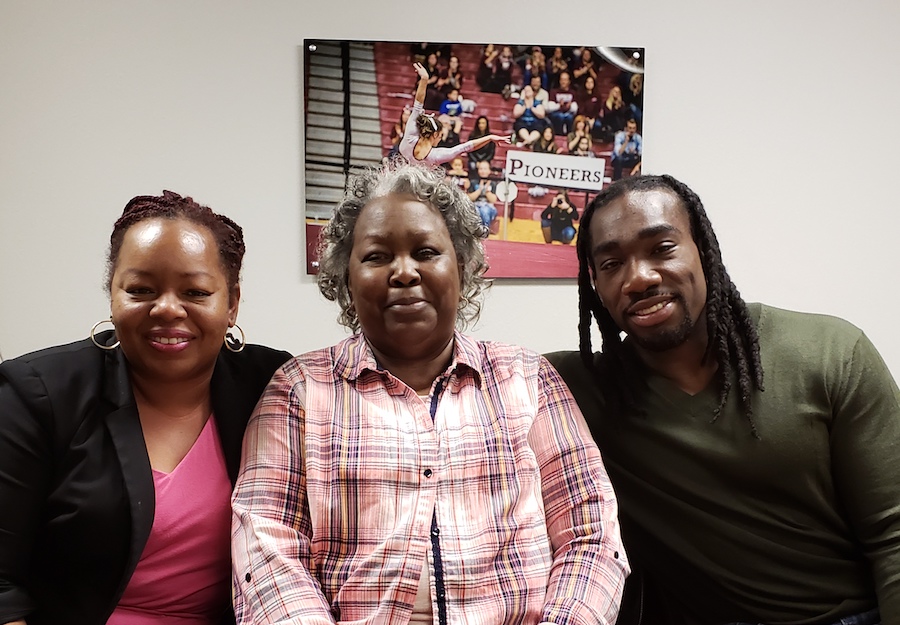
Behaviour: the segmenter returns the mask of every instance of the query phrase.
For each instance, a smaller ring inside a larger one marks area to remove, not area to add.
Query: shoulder
[[[846,320],[830,315],[787,310],[763,304],[748,304],[751,314],[757,321],[757,326],[761,341],[776,342],[786,341],[803,344],[811,344],[834,341],[855,343],[863,333],[859,328]]]
[[[473,361],[472,365],[479,369],[486,375],[500,380],[515,376],[534,377],[552,369],[544,358],[538,353],[521,346],[495,341],[478,341],[464,335],[460,340],[462,350],[468,354]]]
[[[49,391],[51,386],[57,386],[86,389],[99,387],[102,382],[107,353],[94,345],[89,338],[76,342],[47,348],[5,361],[0,366],[0,377],[22,390],[30,390],[37,391],[38,386]]]
[[[594,374],[585,364],[581,357],[580,351],[557,351],[548,353],[544,355],[549,362],[559,373],[568,385],[572,386],[588,384],[593,385]],[[595,358],[599,355],[595,354]]]
[[[749,304],[751,315],[756,320],[760,346],[760,353],[765,371],[822,371],[842,366],[850,361],[861,342],[869,343],[859,328],[844,319],[828,315],[792,311],[761,304]]]
[[[241,352],[232,352],[223,348],[218,359],[214,376],[218,377],[225,373],[238,384],[245,384],[253,386],[265,385],[271,378],[275,371],[293,356],[288,352],[259,345],[247,344]]]

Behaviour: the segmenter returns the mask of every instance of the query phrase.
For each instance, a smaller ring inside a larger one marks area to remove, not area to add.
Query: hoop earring
[[[109,319],[105,319],[98,322],[93,326],[90,332],[90,338],[94,345],[101,349],[108,351],[116,348],[120,345],[120,341],[117,339],[113,345],[104,345],[97,341],[95,334],[98,327],[105,323],[109,323],[115,328],[111,318]]]
[[[237,323],[233,326],[240,332],[241,338],[239,342],[234,334],[227,331],[224,340],[225,348],[234,353],[239,353],[244,350],[246,343],[245,334],[241,327]]]

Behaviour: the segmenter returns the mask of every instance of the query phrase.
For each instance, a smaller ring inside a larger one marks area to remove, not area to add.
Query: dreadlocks
[[[752,415],[751,394],[754,389],[763,390],[763,373],[760,361],[758,335],[746,305],[725,269],[716,237],[699,197],[686,185],[668,175],[655,176],[635,176],[618,181],[599,193],[586,209],[582,217],[576,246],[579,263],[578,283],[579,303],[579,351],[584,364],[596,373],[603,394],[614,412],[638,410],[638,398],[644,389],[641,364],[625,351],[621,337],[621,330],[601,302],[593,287],[594,266],[591,252],[590,229],[593,214],[614,200],[632,192],[666,189],[678,196],[689,217],[692,237],[698,249],[707,287],[706,318],[709,338],[706,357],[713,357],[718,365],[715,376],[719,389],[719,403],[714,413],[713,422],[717,419],[726,402],[732,387],[732,371],[740,390],[740,401],[754,436],[758,435]],[[602,339],[602,355],[599,371],[592,355],[591,336],[592,317],[596,319]]]

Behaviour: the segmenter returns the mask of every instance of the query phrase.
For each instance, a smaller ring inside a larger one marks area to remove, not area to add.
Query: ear
[[[239,284],[236,284],[231,290],[229,297],[228,322],[229,328],[235,325],[237,319],[240,301],[241,292],[241,288]]]

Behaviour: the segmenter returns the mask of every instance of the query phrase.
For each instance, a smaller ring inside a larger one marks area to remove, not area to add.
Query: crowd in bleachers
[[[535,45],[514,46],[489,43],[485,45],[417,42],[408,45],[406,63],[421,62],[429,74],[424,110],[438,113],[442,126],[442,145],[453,146],[466,138],[488,132],[509,133],[517,149],[529,149],[550,153],[605,157],[612,162],[616,134],[624,131],[629,120],[634,119],[640,135],[643,115],[643,75],[641,71],[628,72],[604,60],[593,47],[581,46],[557,46],[550,49]],[[495,172],[501,170],[506,153],[489,144],[478,154],[471,154],[467,168],[474,174],[478,162],[488,157]],[[405,121],[401,119],[392,128],[386,153],[399,142]],[[414,76],[406,81],[404,90],[397,94],[405,106],[409,105],[408,95],[415,86]]]
[[[607,177],[611,179],[639,172],[642,147],[641,130],[643,118],[643,70],[627,71],[604,59],[595,48],[584,46],[554,46],[487,44],[440,44],[421,42],[410,44],[376,43],[376,65],[387,65],[379,80],[379,91],[383,117],[384,151],[385,158],[396,156],[413,101],[418,76],[408,68],[418,61],[428,72],[424,111],[434,114],[440,126],[440,147],[453,147],[465,141],[492,134],[509,136],[512,145],[490,142],[465,154],[462,169],[470,177],[465,187],[480,188],[479,163],[488,162],[493,179],[502,180],[507,150],[530,150],[542,153],[606,158]],[[459,163],[451,176],[460,179]],[[448,170],[454,167],[450,161],[444,165]]]

